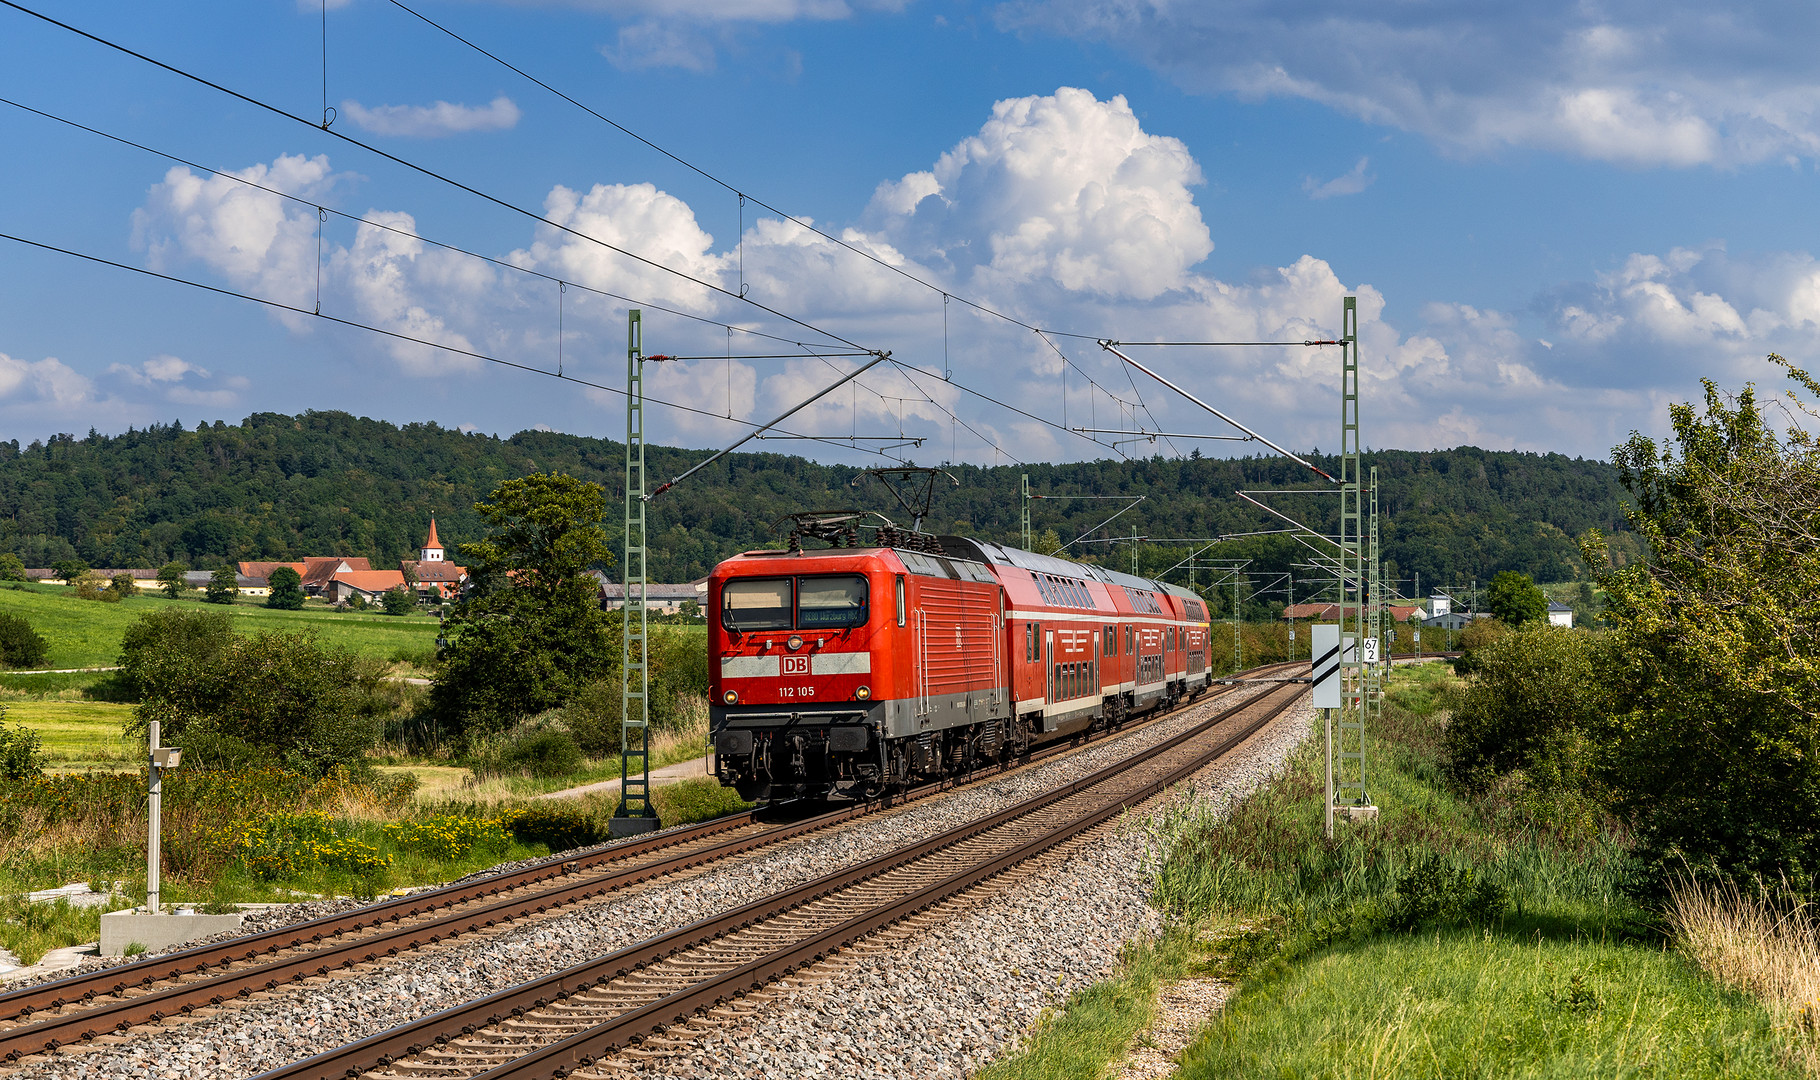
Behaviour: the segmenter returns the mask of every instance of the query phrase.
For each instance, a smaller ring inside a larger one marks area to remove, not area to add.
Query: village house
[[[432,515],[427,537],[419,551],[418,560],[401,560],[400,569],[402,574],[415,580],[417,595],[424,599],[445,600],[457,598],[466,587],[469,577],[467,568],[448,562],[445,557],[445,551],[438,536],[435,519]]]

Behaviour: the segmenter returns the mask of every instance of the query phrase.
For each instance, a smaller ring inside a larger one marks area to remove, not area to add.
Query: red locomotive
[[[1124,722],[1129,717],[1203,692],[1208,686],[1209,625],[1204,603],[1187,589],[1106,569],[962,537],[892,534],[908,545],[748,552],[717,565],[709,581],[711,721],[718,779],[752,801],[844,793],[860,797],[1022,755],[1034,746]]]

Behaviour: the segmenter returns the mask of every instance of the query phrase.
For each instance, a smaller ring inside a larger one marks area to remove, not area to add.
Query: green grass
[[[101,907],[74,906],[61,899],[48,903],[28,903],[23,896],[0,896],[0,945],[26,965],[35,964],[49,950],[98,941],[102,912],[130,908],[138,902],[125,896]]]
[[[1277,780],[1228,812],[1185,799],[1152,823],[1160,858],[1154,901],[1169,918],[1173,932],[1039,1026],[1022,1052],[982,1074],[991,1080],[1097,1075],[1145,1027],[1159,986],[1187,972],[1239,979],[1242,992],[1184,1054],[1182,1078],[1245,1077],[1693,1077],[1793,1075],[1788,1041],[1760,1006],[1705,979],[1661,938],[1653,917],[1622,894],[1623,839],[1596,820],[1526,817],[1535,808],[1454,791],[1441,780],[1439,737],[1458,685],[1442,664],[1398,669],[1374,742],[1370,788],[1382,814],[1377,824],[1341,826],[1334,841],[1324,838],[1318,731]]]
[[[46,668],[57,669],[112,666],[116,663],[125,629],[142,614],[167,605],[201,603],[193,600],[171,601],[159,595],[141,595],[113,603],[77,599],[70,588],[30,585],[17,589],[0,587],[0,611],[25,617],[50,646]],[[313,602],[298,612],[266,609],[261,598],[245,598],[222,608],[233,613],[237,632],[315,630],[325,644],[343,647],[362,655],[390,658],[399,653],[421,653],[433,649],[439,621],[428,615],[391,617],[373,612],[338,612]]]
[[[1172,933],[1154,942],[1143,942],[1127,949],[1114,976],[1074,993],[1061,1009],[1042,1018],[1019,1053],[991,1064],[974,1074],[974,1080],[1070,1080],[1101,1076],[1108,1064],[1121,1057],[1139,1031],[1146,1029],[1153,1018],[1156,994],[1166,982],[1182,977],[1193,969],[1197,955],[1184,934]]]
[[[46,764],[52,768],[73,768],[91,765],[114,768],[126,765],[137,768],[143,749],[142,741],[130,744],[123,736],[124,726],[132,716],[133,706],[101,702],[28,700],[6,702],[5,722],[22,725],[38,734]]]
[[[1312,958],[1281,977],[1246,987],[1182,1058],[1181,1080],[1238,1077],[1429,1080],[1481,1078],[1738,1078],[1795,1076],[1783,1063],[1784,1044],[1762,1007],[1701,977],[1685,959],[1660,949],[1582,939],[1526,941],[1502,934],[1456,932],[1380,939]]]

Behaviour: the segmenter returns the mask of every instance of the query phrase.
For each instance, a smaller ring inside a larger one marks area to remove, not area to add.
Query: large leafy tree
[[[525,717],[568,703],[586,684],[604,677],[617,660],[617,635],[612,622],[599,606],[597,583],[588,570],[613,564],[610,545],[602,524],[607,504],[601,485],[552,472],[505,481],[474,510],[495,529],[487,538],[460,546],[475,585],[448,622],[448,640],[431,694],[430,710],[444,733],[461,741],[506,730]]]
[[[281,566],[273,569],[268,578],[270,590],[265,606],[272,609],[289,610],[298,610],[302,608],[306,598],[301,583],[301,575],[294,569],[288,566]]]
[[[1487,607],[1493,615],[1511,628],[1546,620],[1548,603],[1545,595],[1527,574],[1507,570],[1497,573],[1489,584],[1487,595]]]
[[[1612,568],[1596,533],[1582,544],[1588,563],[1599,565],[1615,647],[1606,677],[1627,705],[1602,731],[1612,779],[1638,829],[1639,853],[1654,882],[1682,871],[1768,886],[1785,881],[1812,894],[1820,869],[1820,603],[1820,440],[1802,424],[1816,418],[1810,405],[1791,392],[1787,433],[1779,435],[1765,422],[1751,387],[1731,398],[1707,382],[1704,413],[1685,403],[1670,408],[1674,442],[1663,447],[1638,434],[1616,451],[1616,460],[1636,501],[1629,518],[1650,549],[1648,562]],[[1792,368],[1790,377],[1818,397],[1820,384]]]

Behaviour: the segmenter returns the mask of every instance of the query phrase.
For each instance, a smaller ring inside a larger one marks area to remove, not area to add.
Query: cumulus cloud
[[[1806,59],[1820,43],[1820,26],[1799,5],[1743,3],[1718,8],[1685,0],[1646,5],[1610,5],[1558,0],[1493,8],[1460,2],[1369,8],[1326,1],[1285,7],[1224,0],[1193,4],[1115,3],[1104,0],[1013,0],[997,9],[1002,27],[1117,44],[1191,90],[1255,97],[1285,96],[1316,101],[1367,121],[1416,132],[1455,152],[1482,153],[1508,146],[1538,147],[1634,166],[1722,165],[1820,154],[1820,78]]]
[[[1199,167],[1180,139],[1145,133],[1123,95],[1101,102],[1086,90],[1062,87],[1055,94],[998,101],[982,130],[945,153],[933,167],[878,186],[870,209],[888,237],[938,254],[953,272],[984,286],[1050,281],[1069,291],[1148,299],[1177,285],[1185,271],[1212,251],[1213,240],[1189,189],[1203,182]]]
[[[1361,157],[1350,171],[1325,182],[1319,181],[1312,177],[1305,178],[1303,188],[1311,199],[1319,200],[1339,196],[1356,194],[1361,192],[1375,180],[1375,176],[1368,175],[1369,157]]]
[[[471,371],[482,362],[472,357],[418,343],[428,341],[472,352],[476,347],[467,336],[451,327],[449,319],[431,310],[423,295],[436,282],[452,287],[441,292],[445,312],[462,311],[462,300],[479,294],[491,276],[485,265],[436,248],[429,251],[416,235],[414,218],[402,212],[369,211],[364,217],[375,224],[361,223],[351,248],[337,251],[332,260],[336,281],[346,289],[362,319],[417,341],[391,339],[386,348],[407,374],[428,375],[452,370]]]
[[[540,225],[532,245],[512,255],[510,261],[598,289],[682,304],[708,305],[710,292],[695,281],[718,283],[726,267],[727,257],[712,252],[713,238],[701,228],[688,204],[648,183],[630,185],[597,184],[584,194],[559,184],[545,200],[545,217],[562,228]],[[637,252],[645,261],[631,259],[613,248]]]
[[[459,105],[439,100],[428,106],[398,105],[364,106],[354,99],[341,102],[341,113],[364,130],[380,135],[427,138],[433,138],[465,133],[507,130],[516,127],[522,112],[510,98],[500,95],[484,106]]]
[[[133,214],[133,244],[146,251],[152,269],[169,269],[186,259],[199,260],[236,286],[262,297],[302,308],[313,306],[317,276],[317,216],[314,210],[224,176],[200,176],[183,167],[174,167],[149,191],[145,204]],[[326,156],[281,155],[270,164],[255,164],[232,175],[303,198],[325,198],[336,181]],[[300,325],[296,316],[286,316],[292,326]]]
[[[0,401],[33,401],[57,406],[82,405],[94,397],[94,387],[91,381],[54,357],[28,362],[0,352]]]

